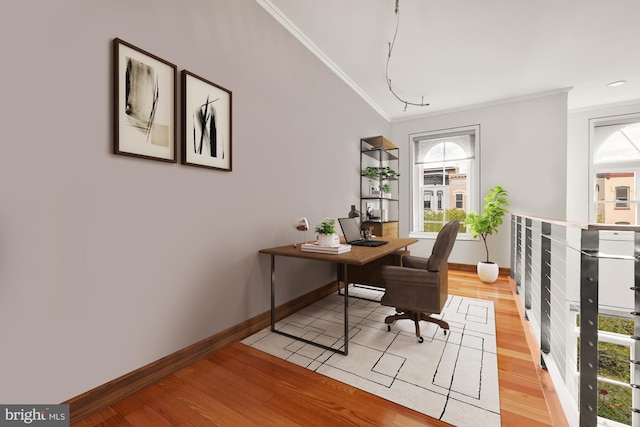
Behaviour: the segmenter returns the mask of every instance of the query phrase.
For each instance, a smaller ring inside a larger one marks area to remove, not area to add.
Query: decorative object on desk
[[[176,100],[177,66],[117,38],[113,40],[114,103],[114,153],[117,154],[176,163]]]
[[[506,208],[509,204],[506,198],[509,195],[503,187],[497,185],[490,189],[485,199],[485,204],[483,212],[481,215],[474,212],[468,212],[463,224],[474,238],[480,236],[484,243],[486,254],[486,261],[480,261],[477,266],[477,272],[480,279],[486,283],[494,283],[497,279],[499,272],[499,267],[497,263],[490,261],[487,239],[488,235],[497,234],[499,225],[503,223],[502,217],[509,211]]]
[[[309,229],[309,225],[308,221],[306,217],[300,217],[293,222],[293,227],[297,230],[304,233],[303,236],[304,239],[302,243],[307,243],[306,235],[306,231],[310,230]],[[298,246],[297,245],[297,239],[296,237],[296,242],[294,243],[294,247]]]
[[[363,230],[363,237],[365,240],[369,240],[372,239],[373,235],[373,227],[368,227],[364,229]]]
[[[426,324],[423,329],[424,344],[416,343],[413,324],[398,322],[390,333],[383,324],[384,318],[395,313],[395,308],[380,305],[379,300],[383,291],[357,286],[349,286],[349,293],[349,355],[343,356],[275,333],[266,328],[243,340],[244,344],[311,370],[456,426],[500,426],[500,404],[494,302],[450,295],[440,317],[449,322],[450,332],[446,337],[435,324]],[[342,346],[343,326],[340,309],[344,296],[335,293],[276,323],[276,329],[298,336],[302,336],[336,347]]]
[[[182,164],[228,171],[232,171],[232,93],[223,87],[211,82],[188,71],[182,70],[182,111],[183,117]]]
[[[340,245],[340,240],[338,235],[336,231],[336,219],[332,218],[326,218],[316,225],[315,230],[317,234],[317,242],[319,246],[336,247]]]
[[[339,254],[345,253],[351,251],[351,245],[347,244],[340,244],[337,246],[332,247],[328,246],[321,246],[314,242],[312,243],[305,243],[301,245],[301,250],[304,252],[314,252],[318,253]]]

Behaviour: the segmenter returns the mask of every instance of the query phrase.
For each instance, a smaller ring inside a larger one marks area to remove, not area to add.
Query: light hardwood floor
[[[256,350],[236,342],[101,411],[72,425],[79,427],[104,425],[109,426],[270,426],[342,426],[346,425],[379,426],[443,426],[447,424]],[[450,270],[450,294],[490,300],[495,302],[502,426],[563,426],[567,425],[547,374],[535,366],[540,354],[530,345],[532,333],[520,315],[522,308],[514,297],[510,280],[503,276],[494,284],[488,285],[479,281],[475,273]]]

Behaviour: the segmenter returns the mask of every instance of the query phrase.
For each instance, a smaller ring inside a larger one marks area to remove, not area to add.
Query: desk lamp
[[[359,226],[361,227],[362,223],[362,213],[358,210],[355,207],[355,205],[351,205],[351,210],[348,214],[348,217],[351,218],[360,218],[359,222],[360,222]]]

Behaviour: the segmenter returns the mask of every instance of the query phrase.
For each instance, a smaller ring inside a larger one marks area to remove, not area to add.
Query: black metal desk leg
[[[343,268],[344,290],[344,355],[348,355],[348,335],[349,331],[348,314],[348,286],[347,267],[347,263],[342,264]]]
[[[348,347],[348,292],[347,287],[345,287],[344,304],[344,351],[300,337],[290,334],[281,330],[276,330],[275,325],[275,255],[271,254],[271,331],[278,334],[300,341],[328,350],[345,355],[347,355]],[[346,271],[347,269],[346,264],[344,264],[345,280],[346,278]],[[338,272],[340,268],[338,265]]]
[[[272,254],[271,257],[271,331],[275,331],[275,255]]]

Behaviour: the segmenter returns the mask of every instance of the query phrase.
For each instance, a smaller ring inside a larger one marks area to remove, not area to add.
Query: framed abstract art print
[[[177,66],[117,38],[113,40],[114,68],[114,153],[124,155],[176,163],[177,132],[176,127]]]
[[[232,116],[232,92],[188,71],[182,70],[182,124],[183,128],[182,149],[182,164],[228,171],[232,171]]]

